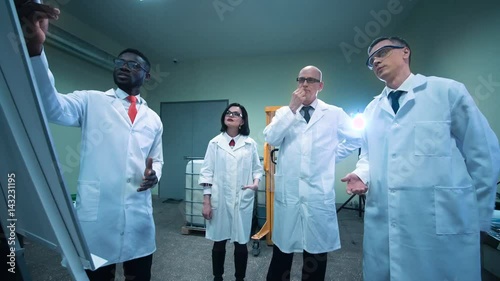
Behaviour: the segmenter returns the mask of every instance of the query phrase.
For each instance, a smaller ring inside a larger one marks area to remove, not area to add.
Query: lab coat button
[[[397,155],[395,154],[396,153],[392,154],[392,157],[393,159],[396,158]]]
[[[121,232],[120,235],[123,236],[124,234],[124,232]]]
[[[127,180],[127,183],[130,183],[131,181],[131,179],[129,177]]]

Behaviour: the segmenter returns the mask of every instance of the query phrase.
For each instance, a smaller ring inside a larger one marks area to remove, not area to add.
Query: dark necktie
[[[308,123],[310,119],[310,115],[309,110],[313,107],[309,106],[303,106],[301,110],[302,112],[303,110],[303,116],[307,123]]]
[[[400,106],[399,103],[399,99],[404,92],[405,94],[405,91],[391,91],[388,96],[391,100],[392,104],[392,108],[393,108],[395,114],[396,114]]]
[[[134,123],[135,118],[137,114],[137,109],[136,104],[137,98],[134,96],[130,95],[126,98],[130,101],[130,106],[128,112],[128,114],[132,123]]]
[[[229,141],[229,146],[232,147],[236,146],[235,145],[235,143],[234,139],[231,139],[230,143]]]

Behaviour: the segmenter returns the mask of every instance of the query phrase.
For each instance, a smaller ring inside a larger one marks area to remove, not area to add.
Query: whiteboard
[[[15,224],[15,232],[57,251],[67,260],[68,269],[75,280],[88,280],[83,267],[95,269],[73,208],[72,201],[62,178],[46,118],[40,105],[38,89],[33,78],[31,65],[24,43],[13,1],[0,1],[0,83],[0,184],[4,197],[0,196],[0,218],[3,224]]]

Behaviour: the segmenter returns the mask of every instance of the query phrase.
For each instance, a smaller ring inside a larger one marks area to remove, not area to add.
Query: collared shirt
[[[125,92],[119,88],[118,87],[115,91],[116,96],[120,99],[127,113],[130,106],[130,102],[127,98],[129,95]],[[142,100],[139,93],[138,95],[136,95],[137,100],[136,105],[138,111],[142,103]]]
[[[309,114],[311,118],[314,112],[317,107],[318,101],[317,97],[309,106],[311,106],[310,110],[309,108]],[[302,107],[304,107],[304,105],[302,105],[299,109],[300,114],[303,116],[304,116],[304,112],[302,111]]]
[[[384,89],[382,94],[386,96],[389,100],[391,102],[392,102],[388,95],[393,91],[404,91],[404,93],[400,96],[399,100],[399,104],[403,104],[405,101],[406,97],[406,93],[408,93],[412,88],[414,83],[413,82],[415,76],[412,72],[406,79],[397,89],[393,89],[386,86]]]
[[[239,138],[240,138],[240,134],[236,135],[238,136],[232,137],[227,134],[227,132],[224,132],[223,135],[227,141],[228,144],[231,140],[232,139],[234,139],[235,144],[237,143]],[[234,149],[234,145],[233,147],[230,147]]]

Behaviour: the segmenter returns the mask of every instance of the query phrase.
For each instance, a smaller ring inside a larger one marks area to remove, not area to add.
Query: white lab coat
[[[61,125],[81,127],[82,131],[79,180],[77,187],[76,212],[86,241],[91,253],[107,260],[107,264],[113,264],[148,255],[155,251],[155,228],[152,211],[151,191],[137,192],[142,180],[147,157],[153,157],[153,168],[160,179],[163,161],[162,150],[162,124],[158,115],[148,107],[143,99],[133,125],[122,103],[116,96],[113,89],[104,92],[96,91],[79,91],[65,95],[59,94],[55,88],[52,74],[48,68],[47,58],[43,55],[31,59],[46,115],[49,121]]]
[[[263,169],[258,155],[256,142],[251,137],[241,135],[236,142],[234,148],[229,147],[230,138],[221,133],[210,141],[207,148],[203,164],[200,170],[199,184],[205,183],[212,184],[211,191],[211,203],[213,215],[211,220],[207,220],[206,238],[215,241],[229,240],[241,244],[245,244],[249,241],[253,214],[255,191],[248,189],[243,190],[242,186],[253,184],[254,179],[259,179],[262,177]]]
[[[279,146],[279,151],[275,176],[274,207],[274,216],[272,238],[273,242],[285,253],[297,252],[322,253],[332,251],[340,248],[340,243],[335,200],[335,173],[336,151],[339,144],[343,141],[355,143],[358,148],[361,144],[360,132],[353,129],[349,116],[341,108],[319,101],[308,124],[298,110],[295,115],[287,105],[277,110],[272,122],[265,128],[264,133],[266,142],[273,146]]]
[[[409,91],[401,98],[399,111],[395,115],[387,98],[387,88],[368,105],[365,111],[367,123],[361,157],[355,171],[365,182],[369,181],[365,212],[363,259],[364,280],[409,280],[466,280],[481,280],[479,231],[489,229],[493,209],[500,159],[498,141],[483,115],[479,111],[463,84],[447,79],[417,75],[402,85],[402,90]]]

